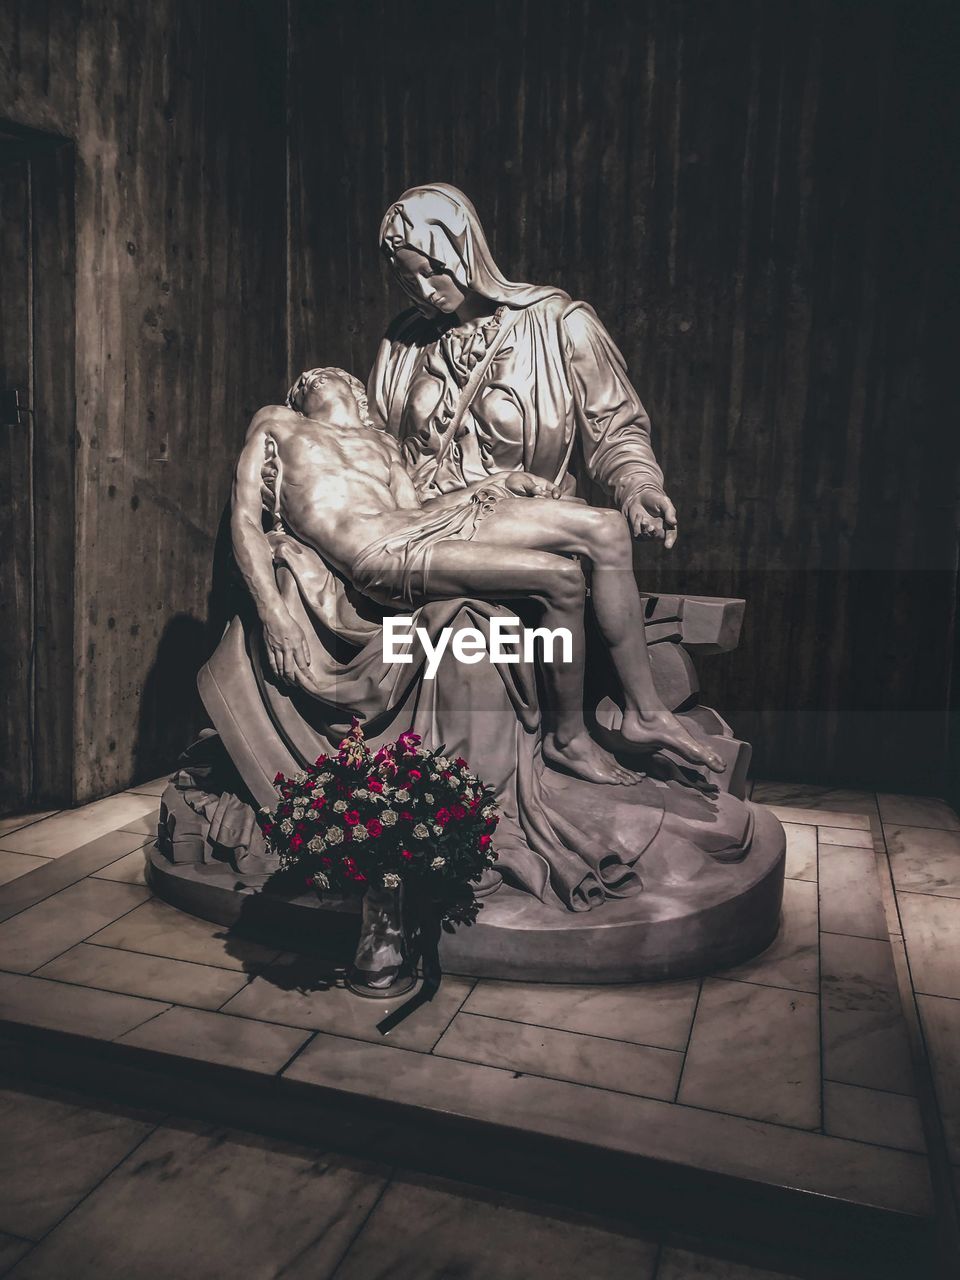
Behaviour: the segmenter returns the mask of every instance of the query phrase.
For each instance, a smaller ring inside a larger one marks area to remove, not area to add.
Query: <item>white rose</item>
[[[368,833],[365,827],[358,824],[352,828],[353,833],[352,838],[354,842],[365,841],[368,837]]]
[[[264,816],[270,816],[271,810],[265,807],[261,807],[259,810],[259,813]]]
[[[319,835],[315,835],[308,842],[307,847],[311,852],[318,853],[323,851],[325,844],[323,837]]]
[[[393,826],[397,821],[398,815],[393,809],[385,809],[381,814],[380,820],[384,826]]]
[[[434,797],[432,793],[425,793],[424,798],[428,804],[434,804]]]
[[[439,836],[443,834],[443,827],[439,824],[432,824],[432,828],[433,834]]]
[[[333,844],[340,844],[343,840],[343,832],[341,828],[336,826],[330,826],[325,833],[325,837],[328,843]]]
[[[329,889],[330,883],[325,874],[321,872],[315,872],[313,877],[314,881],[314,887],[322,889]]]
[[[420,823],[413,828],[412,834],[417,839],[425,839],[429,834],[428,828],[424,824]]]
[[[366,799],[370,797],[370,792],[365,789],[359,788],[354,791],[354,798],[359,799]]]
[[[438,856],[433,859],[431,863],[431,869],[438,870],[445,866],[446,862],[445,858]]]
[[[401,883],[401,877],[395,873],[386,873],[383,878],[383,887],[390,889],[394,889],[399,887]]]
[[[438,756],[436,759],[436,764],[441,770],[450,768],[451,763],[449,758],[445,756]]]
[[[286,817],[280,824],[280,828],[283,833],[287,835],[291,835],[294,829],[292,820]]]
[[[335,801],[332,807],[334,812],[339,813],[345,812],[347,808],[347,803],[342,799],[340,799]]]
[[[334,776],[328,772],[324,772],[319,775],[317,779],[317,783],[324,784],[330,782]]]
[[[409,798],[409,791],[403,787],[396,790],[396,799],[401,802],[406,802]]]

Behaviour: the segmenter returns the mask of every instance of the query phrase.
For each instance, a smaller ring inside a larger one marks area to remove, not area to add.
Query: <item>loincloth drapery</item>
[[[352,563],[349,575],[354,585],[365,594],[383,603],[410,603],[429,594],[428,576],[433,550],[438,543],[449,540],[471,541],[484,518],[491,513],[502,498],[511,496],[505,486],[498,484],[486,485],[461,503],[441,510],[434,515],[425,510],[405,528],[378,539],[361,550]]]

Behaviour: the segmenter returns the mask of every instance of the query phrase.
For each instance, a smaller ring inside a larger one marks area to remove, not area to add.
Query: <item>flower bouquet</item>
[[[358,955],[378,949],[370,934],[397,935],[401,908],[422,933],[426,917],[449,932],[456,924],[473,923],[480,909],[474,888],[484,870],[496,860],[492,838],[499,819],[492,791],[470,771],[464,758],[449,759],[441,750],[425,751],[418,734],[408,732],[371,754],[357,718],[335,754],[319,756],[314,764],[293,777],[275,776],[279,799],[275,810],[260,810],[260,825],[270,847],[278,854],[283,869],[320,893],[364,894],[364,930]],[[381,904],[393,901],[394,922],[367,921],[367,904]],[[367,973],[400,968],[398,964],[365,965]],[[377,991],[396,987],[387,973]]]

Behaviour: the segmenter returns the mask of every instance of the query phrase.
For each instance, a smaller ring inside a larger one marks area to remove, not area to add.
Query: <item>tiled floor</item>
[[[954,941],[960,923],[960,821],[940,801],[760,783],[753,799],[772,806],[788,832],[788,859],[783,928],[763,956],[704,980],[656,985],[586,988],[445,978],[438,996],[384,1038],[376,1028],[387,1007],[329,986],[312,962],[233,936],[153,900],[143,881],[143,860],[161,780],[80,810],[5,821],[0,840],[0,1017],[284,1077],[500,1121],[555,1136],[583,1138],[636,1154],[656,1153],[709,1170],[796,1186],[923,1215],[932,1212],[927,1160],[877,858],[889,850],[904,936],[953,1160],[960,1166],[960,966]],[[512,1239],[526,1210],[492,1203],[472,1214],[469,1230],[454,1231],[462,1189],[382,1181],[353,1246],[295,1243],[290,1275],[325,1275],[332,1256],[338,1277],[381,1274],[367,1269],[379,1232],[398,1240],[401,1260],[389,1275],[447,1275],[440,1257],[407,1256],[402,1226],[415,1214],[428,1214],[468,1256],[494,1217],[503,1238]],[[680,1253],[619,1236],[606,1271],[566,1270],[582,1253],[554,1221],[539,1248],[557,1275],[633,1275],[762,1277],[762,1272],[708,1269]],[[87,1201],[12,1273],[53,1277],[58,1262],[94,1231]],[[136,1199],[129,1176],[113,1187],[119,1204]],[[176,1164],[193,1159],[166,1147],[156,1159]],[[100,1275],[122,1274],[100,1253]],[[344,1173],[342,1195],[363,1198]],[[480,1268],[463,1275],[514,1275]]]
[[[0,1274],[17,1280],[217,1280],[234,1275],[260,1280],[281,1276],[296,1280],[536,1280],[773,1280],[786,1276],[662,1244],[617,1224],[402,1169],[275,1141],[167,1115],[97,1104],[56,1091],[20,1091],[0,1086],[0,1115],[6,1140],[0,1147]]]

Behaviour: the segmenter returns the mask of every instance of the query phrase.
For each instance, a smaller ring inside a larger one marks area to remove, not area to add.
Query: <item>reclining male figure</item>
[[[299,669],[308,684],[310,656],[303,631],[286,609],[276,583],[271,549],[262,527],[265,474],[274,517],[363,593],[391,608],[462,596],[498,602],[526,597],[540,603],[547,628],[567,627],[573,637],[572,660],[542,664],[549,700],[543,738],[543,757],[574,775],[600,783],[631,783],[638,779],[591,738],[583,717],[585,580],[575,555],[590,560],[594,611],[625,694],[622,737],[642,751],[666,747],[692,764],[723,770],[722,758],[691,735],[663,703],[654,686],[644,635],[642,603],[634,579],[630,529],[621,513],[560,499],[560,489],[526,472],[508,472],[422,503],[404,466],[397,442],[370,421],[362,383],[341,369],[308,370],[291,389],[286,406],[266,406],[254,416],[237,466],[233,494],[232,531],[235,554],[262,621],[269,660],[277,677],[294,683]]]

